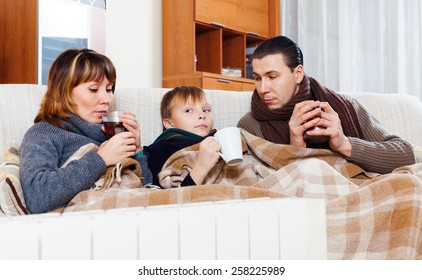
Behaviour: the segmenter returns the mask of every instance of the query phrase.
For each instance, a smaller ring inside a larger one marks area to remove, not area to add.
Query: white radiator
[[[0,259],[64,259],[81,260],[92,259],[157,260],[161,259],[170,260],[184,259],[197,260],[220,259],[226,260],[261,259],[273,260],[278,259],[326,259],[326,234],[325,205],[323,200],[307,199],[265,199],[256,199],[160,206],[141,208],[131,208],[102,211],[87,211],[62,214],[51,214],[33,215],[8,218],[0,218]]]

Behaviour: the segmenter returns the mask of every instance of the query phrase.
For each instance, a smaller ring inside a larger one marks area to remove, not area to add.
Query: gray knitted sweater
[[[107,139],[101,129],[101,125],[88,123],[73,114],[64,124],[68,131],[44,122],[36,123],[26,133],[20,147],[20,179],[27,208],[32,213],[44,213],[64,206],[79,192],[89,189],[93,184],[106,170],[106,164],[96,151],[90,151],[78,160],[73,161],[64,168],[60,168],[79,148],[89,143],[93,143],[98,146]],[[139,159],[144,178],[142,184],[152,182],[152,177],[147,165],[145,156]]]
[[[395,168],[415,163],[415,156],[411,144],[397,136],[389,133],[385,130],[375,117],[370,114],[356,99],[348,96],[343,96],[351,101],[357,113],[360,124],[364,135],[363,139],[349,137],[352,147],[352,156],[348,160],[360,166],[367,171],[379,173],[383,174],[391,172]],[[264,138],[260,128],[259,122],[253,117],[250,111],[238,121],[237,126],[259,137]]]

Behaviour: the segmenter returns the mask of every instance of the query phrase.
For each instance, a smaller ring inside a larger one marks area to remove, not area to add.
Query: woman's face
[[[203,102],[197,102],[195,103],[190,100],[183,104],[180,103],[176,104],[172,111],[171,119],[164,119],[163,123],[166,128],[167,129],[172,127],[182,129],[201,136],[207,136],[211,132],[213,125],[213,117],[211,105],[205,101]]]
[[[102,116],[106,114],[107,111],[114,96],[112,89],[113,84],[109,82],[107,78],[105,78],[100,82],[94,81],[80,84],[73,89],[71,94],[73,101],[77,104],[76,114],[82,119],[90,123],[102,123]]]
[[[286,64],[281,54],[274,54],[272,55],[268,55],[260,59],[253,59],[252,63],[254,80],[255,80],[255,86],[259,96],[263,102],[267,105],[269,109],[278,109],[288,102],[298,90],[297,84],[301,82],[303,77],[303,69],[302,64],[296,67],[292,73],[291,69]]]

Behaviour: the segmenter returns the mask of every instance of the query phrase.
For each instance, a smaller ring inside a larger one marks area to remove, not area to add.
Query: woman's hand
[[[217,163],[220,157],[219,150],[220,152],[221,147],[214,137],[210,136],[202,141],[199,146],[199,150],[198,157],[194,165],[190,174],[191,178],[195,181],[196,184],[202,184],[205,178],[209,172]]]
[[[120,120],[123,122],[123,126],[130,132],[132,132],[136,141],[136,148],[139,149],[141,145],[140,136],[140,127],[137,121],[136,116],[134,113],[125,111],[123,115],[120,116]]]
[[[108,167],[109,166],[114,165],[124,159],[135,155],[135,152],[137,148],[136,143],[136,139],[133,134],[133,132],[123,132],[115,135],[107,141],[104,142],[99,148],[97,152],[102,158]]]

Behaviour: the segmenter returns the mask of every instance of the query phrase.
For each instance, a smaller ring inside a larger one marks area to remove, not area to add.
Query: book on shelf
[[[253,53],[257,47],[257,46],[253,47],[250,47],[246,48],[246,78],[252,79],[253,78],[252,61],[252,57]]]

